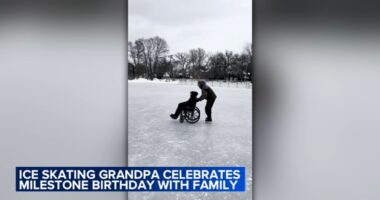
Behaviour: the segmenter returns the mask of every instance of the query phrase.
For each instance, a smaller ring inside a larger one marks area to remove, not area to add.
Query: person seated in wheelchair
[[[173,119],[177,119],[181,113],[183,111],[187,108],[195,108],[197,102],[197,98],[198,92],[192,91],[190,93],[190,97],[187,101],[179,103],[175,113],[170,115],[171,118]]]

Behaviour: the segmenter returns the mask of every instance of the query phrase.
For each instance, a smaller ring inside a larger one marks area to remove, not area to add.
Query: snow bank
[[[128,80],[129,83],[153,83],[170,84],[189,85],[197,85],[197,80],[193,79],[179,79],[174,81],[169,79],[158,79],[156,78],[152,80],[150,80],[143,78],[139,78],[132,80]],[[245,89],[252,89],[252,83],[247,81],[245,82],[224,81],[223,81],[207,81],[207,84],[211,86],[212,87],[228,88]]]
[[[173,81],[169,79],[159,79],[155,78],[152,80],[147,79],[143,78],[137,78],[139,79],[129,80],[128,79],[128,83],[160,83],[173,84],[177,84],[180,82],[176,81]]]

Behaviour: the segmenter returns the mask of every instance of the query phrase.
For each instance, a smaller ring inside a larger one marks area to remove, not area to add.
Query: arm
[[[197,100],[197,102],[204,100],[207,96],[207,91],[206,90],[202,90],[202,94]]]

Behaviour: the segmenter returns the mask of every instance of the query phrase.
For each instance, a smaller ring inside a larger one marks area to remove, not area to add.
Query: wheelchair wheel
[[[184,111],[183,116],[184,120],[191,124],[193,124],[199,121],[200,117],[200,112],[199,108],[195,107],[193,108],[189,108]]]

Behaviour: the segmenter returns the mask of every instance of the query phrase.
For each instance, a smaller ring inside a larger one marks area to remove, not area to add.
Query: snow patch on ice
[[[178,84],[179,82],[177,81],[173,81],[169,79],[159,79],[155,78],[152,80],[147,79],[143,78],[137,78],[139,79],[128,80],[128,83],[159,83],[174,84]]]

